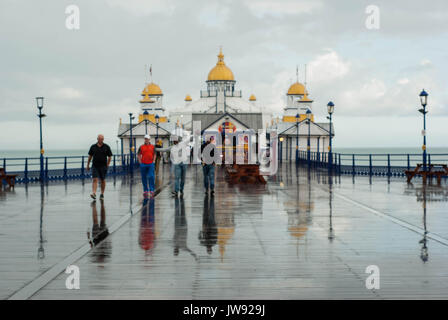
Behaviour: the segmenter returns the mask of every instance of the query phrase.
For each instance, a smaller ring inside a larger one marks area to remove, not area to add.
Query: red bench
[[[17,175],[10,174],[6,174],[4,168],[0,168],[0,181],[2,184],[3,186],[3,180],[5,180],[8,184],[10,187],[14,188],[15,183],[15,179]]]

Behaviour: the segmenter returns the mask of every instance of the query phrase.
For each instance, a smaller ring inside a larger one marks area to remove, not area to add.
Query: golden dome
[[[254,94],[252,94],[249,99],[249,101],[256,101],[256,98]]]
[[[192,101],[192,100],[191,96],[187,94],[185,98],[185,101]]]
[[[218,61],[215,67],[211,69],[208,75],[208,81],[234,81],[234,76],[232,71],[225,65],[224,60],[224,56],[222,52],[222,50],[220,50],[220,52],[218,56]]]
[[[287,93],[289,95],[304,95],[306,91],[305,86],[302,84],[298,82],[292,84],[289,89]]]
[[[143,96],[147,96],[147,95],[151,96],[154,95],[163,95],[162,92],[162,91],[158,85],[154,83],[151,83],[147,85],[146,86],[143,90],[141,95]]]

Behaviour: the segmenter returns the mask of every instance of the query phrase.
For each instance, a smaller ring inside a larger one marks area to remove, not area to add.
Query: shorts
[[[107,175],[107,166],[103,166],[99,167],[92,166],[92,178],[98,178],[101,180],[105,180]]]

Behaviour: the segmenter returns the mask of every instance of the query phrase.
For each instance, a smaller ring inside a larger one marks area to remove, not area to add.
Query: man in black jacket
[[[96,194],[98,179],[99,178],[101,182],[101,192],[100,199],[104,199],[104,193],[106,185],[106,180],[107,170],[110,164],[112,156],[111,148],[107,144],[103,143],[105,137],[100,133],[97,138],[97,143],[92,145],[89,151],[89,155],[86,168],[88,172],[90,169],[90,163],[93,158],[92,175],[93,180],[92,185],[92,193],[91,195],[92,199],[96,200]]]

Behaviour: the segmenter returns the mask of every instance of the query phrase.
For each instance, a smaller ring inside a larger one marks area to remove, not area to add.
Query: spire
[[[305,75],[304,84],[306,88],[307,85],[307,64],[305,64]]]
[[[299,82],[298,65],[296,65],[296,82]]]
[[[224,56],[222,52],[222,46],[220,46],[220,51],[218,55],[218,64],[224,64]]]

